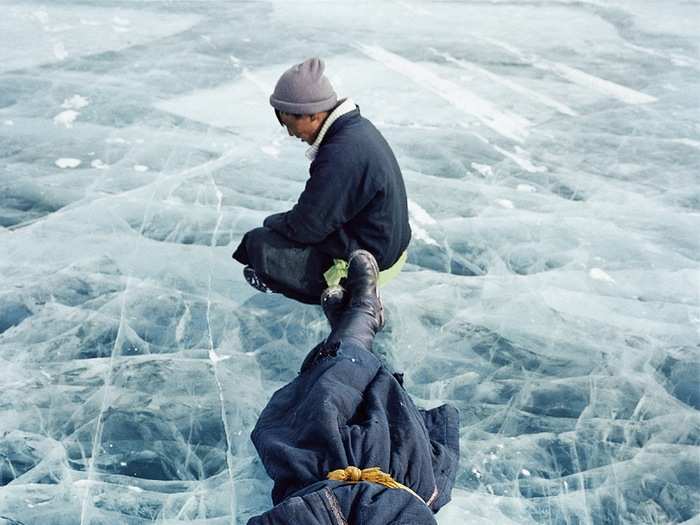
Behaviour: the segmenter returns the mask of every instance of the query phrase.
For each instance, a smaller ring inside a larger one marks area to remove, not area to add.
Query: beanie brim
[[[309,115],[329,110],[333,108],[337,105],[337,96],[335,93],[330,97],[323,100],[303,103],[291,102],[275,98],[274,94],[270,96],[269,102],[272,107],[282,112],[293,114]]]

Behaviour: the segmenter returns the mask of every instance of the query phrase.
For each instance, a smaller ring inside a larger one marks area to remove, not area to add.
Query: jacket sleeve
[[[275,225],[279,224],[283,219],[285,212],[275,213],[265,218],[263,222],[263,226],[276,230]]]
[[[295,206],[289,212],[271,215],[264,221],[264,225],[294,241],[306,244],[314,244],[323,241],[327,236],[357,215],[374,197],[378,191],[375,182],[366,177],[365,168],[355,155],[347,151],[340,152],[331,150],[318,157],[312,164],[310,169],[311,175]]]

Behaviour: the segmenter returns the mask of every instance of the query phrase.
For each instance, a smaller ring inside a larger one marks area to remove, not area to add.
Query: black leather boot
[[[330,344],[348,339],[352,339],[361,344],[370,351],[375,334],[384,326],[383,308],[378,289],[379,268],[372,254],[364,250],[356,250],[350,255],[348,263],[348,277],[343,285],[350,296],[349,304],[341,313],[326,343]]]
[[[347,305],[349,295],[342,286],[337,285],[326,288],[322,294],[320,300],[323,311],[332,329],[336,327],[342,313],[345,309]]]

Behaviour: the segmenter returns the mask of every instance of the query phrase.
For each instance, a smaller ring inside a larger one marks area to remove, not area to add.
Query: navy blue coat
[[[320,345],[312,351],[300,375],[293,381],[275,393],[261,414],[251,438],[274,485],[272,495],[275,507],[262,515],[251,519],[247,525],[278,525],[297,524],[340,525],[344,523],[368,525],[407,524],[435,524],[433,513],[449,501],[458,463],[458,412],[448,404],[428,411],[418,410],[397,378],[386,370],[375,356],[360,346],[344,342],[331,348]],[[352,483],[325,480],[328,472],[349,466],[367,468],[376,466],[416,492],[421,499],[402,489],[392,489],[368,482]]]
[[[406,190],[398,163],[388,143],[371,122],[361,116],[359,108],[338,118],[327,131],[321,143],[316,156],[310,167],[310,177],[295,206],[289,212],[274,214],[265,220],[264,225],[291,240],[307,245],[315,245],[318,249],[334,258],[346,259],[351,252],[360,247],[369,251],[375,256],[381,271],[393,265],[407,248],[411,235],[408,215]]]

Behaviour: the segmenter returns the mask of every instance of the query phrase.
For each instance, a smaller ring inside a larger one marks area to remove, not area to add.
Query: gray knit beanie
[[[301,63],[293,66],[281,75],[270,98],[270,104],[276,109],[286,113],[308,115],[332,109],[337,103],[337,96],[329,80],[324,76],[325,64],[320,58],[311,58]]]

